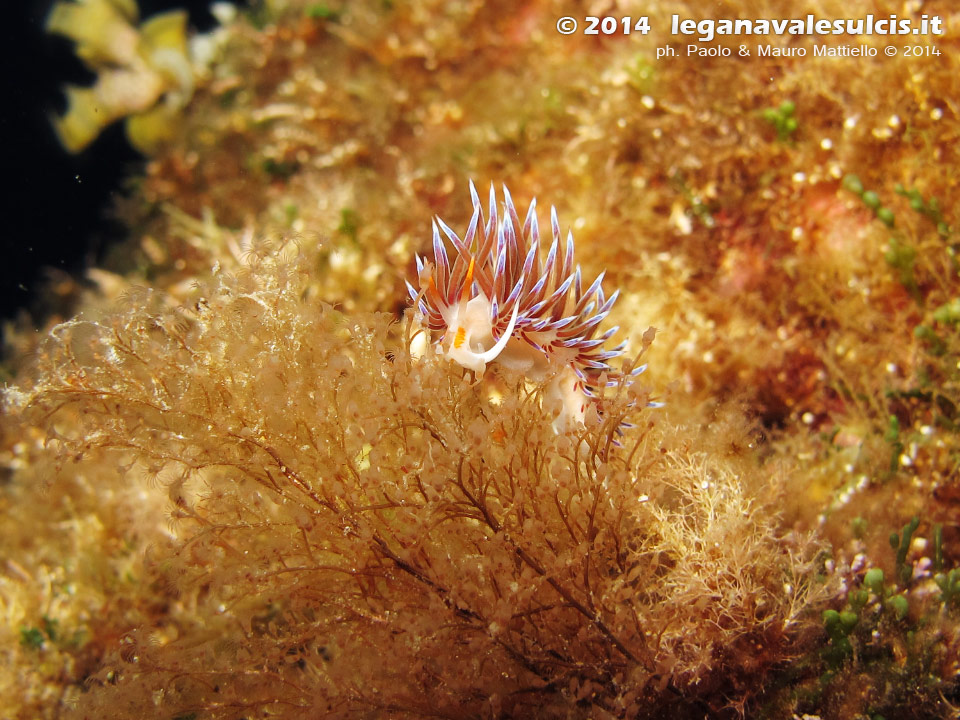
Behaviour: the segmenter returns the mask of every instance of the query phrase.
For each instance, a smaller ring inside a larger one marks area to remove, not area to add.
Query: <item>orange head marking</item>
[[[459,349],[463,344],[465,340],[465,331],[464,327],[460,326],[457,330],[453,342],[453,348]]]

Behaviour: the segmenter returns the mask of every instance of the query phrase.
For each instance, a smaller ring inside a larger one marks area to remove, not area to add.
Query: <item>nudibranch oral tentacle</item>
[[[556,208],[550,210],[550,243],[545,259],[541,258],[540,233],[535,200],[531,202],[522,225],[509,190],[503,186],[504,212],[498,215],[495,191],[491,183],[486,223],[479,195],[472,181],[469,187],[474,211],[462,238],[437,216],[432,224],[433,263],[418,256],[416,260],[420,290],[407,283],[408,291],[436,342],[437,352],[481,375],[492,361],[520,371],[533,381],[549,381],[547,394],[562,402],[558,428],[583,421],[588,404],[595,401],[603,387],[613,387],[624,380],[623,373],[611,367],[608,362],[624,353],[625,343],[608,350],[603,346],[618,328],[597,335],[597,329],[609,313],[620,292],[606,297],[602,288],[603,272],[583,291],[581,268],[574,264],[574,238],[569,231],[563,243]],[[456,254],[452,264],[444,236]],[[643,366],[633,369],[625,380],[643,371]]]

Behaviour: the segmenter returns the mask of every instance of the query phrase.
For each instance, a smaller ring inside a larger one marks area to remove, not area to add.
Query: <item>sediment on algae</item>
[[[664,411],[645,408],[646,389],[612,389],[580,432],[557,435],[539,388],[502,373],[495,388],[437,356],[411,357],[408,342],[419,329],[411,315],[399,325],[386,315],[348,314],[302,298],[303,266],[272,255],[198,290],[191,304],[169,311],[146,291],[98,319],[75,319],[57,327],[38,353],[33,379],[6,393],[7,416],[37,429],[38,447],[62,476],[49,488],[107,526],[124,516],[131,486],[142,488],[137,526],[119,521],[109,529],[116,539],[149,548],[142,563],[114,557],[105,563],[130,574],[110,590],[110,602],[59,624],[83,623],[102,651],[70,694],[70,717],[167,715],[227,718],[270,710],[286,717],[345,716],[374,710],[378,717],[451,716],[641,716],[714,710],[759,691],[754,679],[795,651],[805,609],[822,586],[813,581],[810,544],[780,535],[770,518],[771,478],[742,456],[692,450],[696,430],[674,425]]]

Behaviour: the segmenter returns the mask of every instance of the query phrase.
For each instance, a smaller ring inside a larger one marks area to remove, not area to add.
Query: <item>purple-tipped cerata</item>
[[[608,363],[623,353],[624,343],[608,350],[603,345],[619,329],[615,327],[599,333],[599,327],[616,300],[618,292],[607,298],[602,287],[603,272],[585,290],[580,267],[574,264],[574,239],[570,232],[563,244],[555,208],[550,209],[550,247],[543,258],[535,200],[531,203],[522,224],[507,187],[503,187],[504,213],[498,216],[495,192],[491,185],[486,219],[474,183],[469,183],[474,213],[462,238],[437,217],[433,224],[433,264],[417,256],[419,289],[407,283],[408,290],[437,343],[437,351],[479,374],[493,361],[518,370],[537,381],[551,379],[550,392],[563,401],[565,421],[582,420],[588,399],[595,396],[605,374],[607,385],[616,385],[622,374]],[[639,366],[631,374],[643,372]]]

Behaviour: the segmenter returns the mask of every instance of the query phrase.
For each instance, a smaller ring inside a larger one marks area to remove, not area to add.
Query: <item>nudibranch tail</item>
[[[597,331],[619,296],[619,290],[607,299],[602,288],[603,272],[584,290],[580,265],[574,265],[574,240],[571,231],[563,239],[556,210],[550,207],[550,245],[542,259],[536,200],[531,202],[522,224],[509,190],[503,186],[504,212],[498,215],[495,191],[491,184],[486,221],[478,192],[471,181],[469,188],[474,211],[462,238],[437,216],[432,224],[433,264],[417,256],[419,290],[407,283],[408,291],[435,339],[438,353],[480,374],[491,361],[522,371],[533,381],[549,380],[548,393],[561,400],[563,424],[583,420],[587,405],[598,397],[601,387],[614,386],[643,371],[644,365],[625,375],[608,363],[624,353],[625,343],[608,350],[603,346],[618,328],[611,329],[597,336]],[[444,236],[454,253],[449,255]]]

